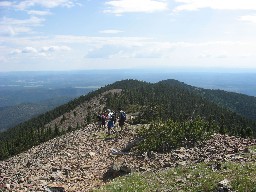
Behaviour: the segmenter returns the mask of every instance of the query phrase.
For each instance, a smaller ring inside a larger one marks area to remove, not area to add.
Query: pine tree
[[[58,124],[55,124],[54,129],[54,136],[56,136],[60,135],[60,131],[58,126],[56,125]]]

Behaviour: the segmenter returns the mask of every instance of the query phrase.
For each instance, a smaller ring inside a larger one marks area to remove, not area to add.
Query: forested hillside
[[[48,88],[50,89],[42,88],[6,88],[4,87],[0,94],[1,101],[0,104],[0,131],[13,127],[30,119],[44,113],[68,102],[82,95],[86,94],[95,89],[96,88],[60,88],[56,89]]]
[[[211,101],[219,105],[220,106],[227,108],[243,116],[253,120],[256,120],[256,98],[252,96],[248,96],[243,94],[230,92],[229,92],[221,90],[198,89],[199,93],[206,99]]]
[[[55,99],[46,100],[41,102],[35,103],[23,103],[18,105],[6,107],[1,107],[0,110],[0,131],[2,131],[15,126],[28,120],[41,114],[42,114],[59,106],[66,103],[71,100],[71,98],[65,97],[59,97]]]
[[[139,121],[147,122],[159,118],[164,120],[171,119],[183,121],[198,116],[200,116],[211,122],[216,122],[219,126],[224,127],[229,133],[237,135],[243,133],[249,127],[254,130],[255,126],[255,121],[248,119],[255,114],[255,108],[253,107],[256,101],[256,98],[243,95],[243,101],[239,94],[224,92],[222,92],[222,105],[209,97],[206,97],[207,93],[205,92],[204,96],[197,93],[201,93],[200,88],[193,87],[175,80],[168,80],[159,82],[154,84],[132,81],[129,81],[122,81],[112,85],[118,88],[123,87],[125,88],[119,97],[109,97],[107,105],[113,108],[117,108],[122,105],[127,111],[132,112],[137,111],[141,112],[140,119]],[[233,101],[238,100],[242,103],[247,104],[247,111],[244,111],[239,108],[241,115],[237,115],[239,111],[234,108],[231,110],[224,105],[224,103],[231,103],[230,101],[231,95]],[[218,98],[218,92],[208,90],[211,94]],[[235,96],[239,96],[236,99]]]
[[[256,126],[255,119],[250,118],[255,116],[255,110],[254,106],[256,98],[252,97],[224,92],[218,95],[219,91],[205,90],[190,86],[175,80],[165,80],[154,84],[135,80],[123,80],[104,87],[85,96],[82,96],[68,103],[19,125],[5,132],[0,134],[0,159],[4,159],[41,143],[69,131],[81,128],[94,121],[97,112],[104,109],[109,108],[114,110],[123,109],[129,114],[138,113],[137,117],[130,123],[148,123],[157,120],[165,121],[172,119],[181,123],[199,117],[208,123],[210,129],[212,124],[212,126],[217,126],[219,132],[235,135],[255,137],[256,132],[255,129]],[[239,100],[240,105],[247,104],[246,110],[241,110],[242,107],[237,108],[227,107],[231,101]],[[112,91],[110,90],[122,90],[120,91]]]

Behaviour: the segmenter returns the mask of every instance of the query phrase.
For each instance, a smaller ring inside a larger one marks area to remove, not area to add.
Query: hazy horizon
[[[156,68],[129,68],[117,69],[113,68],[103,69],[71,69],[45,70],[18,70],[4,71],[0,71],[0,74],[17,73],[67,73],[94,72],[98,72],[103,71],[101,72],[114,71],[119,71],[126,72],[124,71],[145,72],[153,72],[174,73],[221,73],[225,74],[232,73],[256,73],[256,69],[244,68],[239,69],[233,68],[211,68],[209,69],[201,68],[160,68],[154,67]]]
[[[0,72],[0,87],[4,88],[5,87],[24,87],[59,88],[63,88],[67,87],[76,88],[89,87],[93,86],[95,88],[107,85],[116,81],[127,79],[135,79],[154,83],[162,80],[171,79],[175,79],[190,85],[210,89],[220,89],[249,95],[256,96],[256,77],[255,72],[232,71],[224,72],[207,72],[175,71],[159,69],[157,70],[148,69],[144,70],[130,69],[124,70],[90,70],[68,71],[55,71],[11,72]]]

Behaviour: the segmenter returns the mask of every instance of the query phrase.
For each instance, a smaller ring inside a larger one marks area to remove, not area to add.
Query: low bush
[[[166,152],[172,149],[183,146],[186,147],[194,147],[197,143],[206,139],[211,135],[219,128],[211,122],[206,121],[198,116],[195,120],[190,120],[182,122],[174,121],[170,119],[164,122],[160,120],[154,122],[149,125],[151,126],[146,126],[138,131],[138,136],[144,139],[136,148],[139,152],[152,151],[162,152]]]

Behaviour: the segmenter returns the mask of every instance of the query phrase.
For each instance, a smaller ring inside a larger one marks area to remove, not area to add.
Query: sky
[[[256,0],[250,0],[11,0],[0,0],[0,72],[17,71],[45,71],[107,69],[137,69],[190,70],[202,70],[209,71],[213,70],[240,71],[256,71]]]

